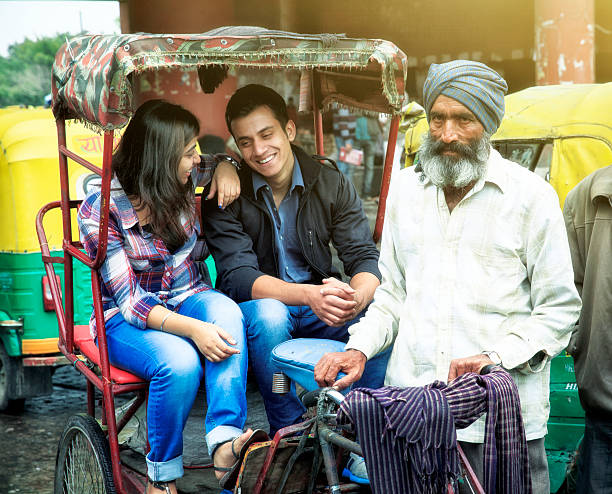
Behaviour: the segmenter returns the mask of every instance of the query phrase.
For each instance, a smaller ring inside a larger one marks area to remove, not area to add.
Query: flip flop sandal
[[[260,429],[258,429],[252,432],[252,433],[242,446],[238,455],[235,450],[234,445],[236,438],[232,439],[231,447],[232,453],[236,459],[236,462],[230,467],[213,467],[217,471],[226,472],[219,481],[220,486],[224,489],[233,490],[237,480],[240,466],[249,447],[256,442],[268,441],[269,437],[267,433]]]

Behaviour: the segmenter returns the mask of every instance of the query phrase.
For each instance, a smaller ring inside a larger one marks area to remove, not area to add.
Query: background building
[[[430,64],[461,58],[483,61],[499,71],[508,82],[510,93],[537,84],[605,82],[612,80],[612,3],[608,0],[515,0],[511,2],[500,0],[386,0],[382,2],[367,0],[310,0],[306,2],[294,0],[185,0],[175,3],[164,0],[121,0],[121,24],[123,32],[189,33],[202,32],[223,25],[256,25],[273,29],[312,33],[344,33],[348,36],[386,39],[394,42],[407,54],[410,68],[406,85],[410,98],[420,100],[422,84]],[[205,95],[200,92],[195,75],[173,74],[167,77],[178,77],[182,83],[173,96],[198,114],[208,132],[228,137],[221,118],[226,101],[238,82],[230,77],[214,95]],[[150,83],[163,88],[166,83],[158,78],[142,82],[143,99]]]

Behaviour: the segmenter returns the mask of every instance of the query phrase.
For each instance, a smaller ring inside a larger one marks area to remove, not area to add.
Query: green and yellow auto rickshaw
[[[35,108],[22,109],[14,107],[0,110],[0,410],[18,411],[22,409],[26,398],[52,393],[51,377],[54,367],[68,362],[58,351],[58,328],[47,277],[44,270],[34,224],[37,213],[41,206],[57,196],[60,189],[59,178],[55,172],[58,157],[55,119],[49,109]],[[78,123],[67,127],[68,138],[72,145],[94,162],[102,163],[101,137]],[[85,188],[93,175],[74,165],[69,170],[71,188],[76,197],[83,197]],[[47,219],[50,247],[54,252],[62,249],[61,215],[57,213]],[[91,293],[86,289],[78,289],[75,318],[83,323],[88,321],[91,308]],[[87,270],[78,265],[76,274],[78,287],[88,287],[89,282]],[[63,286],[63,270],[59,269],[57,274]]]
[[[548,181],[557,190],[561,208],[568,193],[580,181],[595,170],[612,164],[612,83],[532,87],[506,96],[506,112],[499,129],[492,137],[492,144],[503,156],[524,166]],[[572,357],[561,355],[551,361],[550,402],[551,406],[546,441],[552,492],[558,492],[563,483],[584,429],[584,413],[579,401]],[[405,130],[405,165],[410,166],[417,159],[421,136],[429,130],[424,110],[413,108],[403,116],[401,127]]]

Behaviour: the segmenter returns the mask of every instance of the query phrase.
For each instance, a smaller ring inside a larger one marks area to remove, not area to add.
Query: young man
[[[376,297],[364,318],[350,329],[351,337],[344,352],[325,355],[314,370],[318,384],[344,387],[358,378],[368,357],[387,348],[393,348],[384,384],[403,387],[422,386],[437,380],[450,381],[466,372],[479,372],[484,366],[497,363],[509,371],[518,386],[527,441],[534,494],[550,493],[544,439],[548,417],[550,360],[565,348],[580,310],[580,300],[575,288],[566,232],[556,192],[537,175],[502,157],[490,144],[489,138],[498,128],[503,116],[506,82],[494,71],[482,63],[460,60],[432,66],[424,85],[424,102],[430,129],[419,150],[420,165],[402,170],[395,176],[388,198],[380,261],[383,280]],[[482,481],[484,421],[480,420],[456,434],[478,476]],[[335,384],[337,371],[347,372],[347,376]],[[378,458],[390,458],[381,451]],[[372,439],[381,445],[380,437]]]
[[[378,252],[372,240],[368,222],[355,189],[334,164],[314,159],[292,144],[296,133],[295,123],[289,119],[284,101],[275,91],[261,85],[248,85],[235,92],[226,108],[226,122],[243,157],[240,198],[223,211],[210,200],[202,203],[207,243],[215,260],[218,272],[217,287],[240,303],[246,322],[249,354],[264,400],[272,436],[278,429],[300,420],[304,409],[295,394],[277,395],[270,392],[274,370],[269,357],[274,346],[294,337],[327,338],[345,342],[348,338],[348,328],[371,301],[379,283]],[[383,356],[372,363],[367,382],[359,383],[372,387],[382,385],[387,360]],[[340,275],[333,266],[330,239],[336,248],[350,283],[340,282]]]

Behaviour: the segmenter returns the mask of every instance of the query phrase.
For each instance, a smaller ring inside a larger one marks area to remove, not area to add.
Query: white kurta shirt
[[[498,352],[505,368],[510,369],[519,389],[527,440],[545,436],[549,410],[549,360],[567,346],[572,328],[579,315],[580,301],[574,285],[572,267],[566,232],[557,196],[553,188],[538,176],[491,150],[486,174],[449,214],[443,191],[411,167],[394,174],[388,199],[379,265],[384,278],[365,316],[349,329],[351,336],[346,348],[360,349],[368,358],[394,344],[384,384],[404,387],[425,385],[435,380],[446,381],[451,360],[490,351]],[[482,442],[484,435],[483,419],[457,434],[461,441]]]

